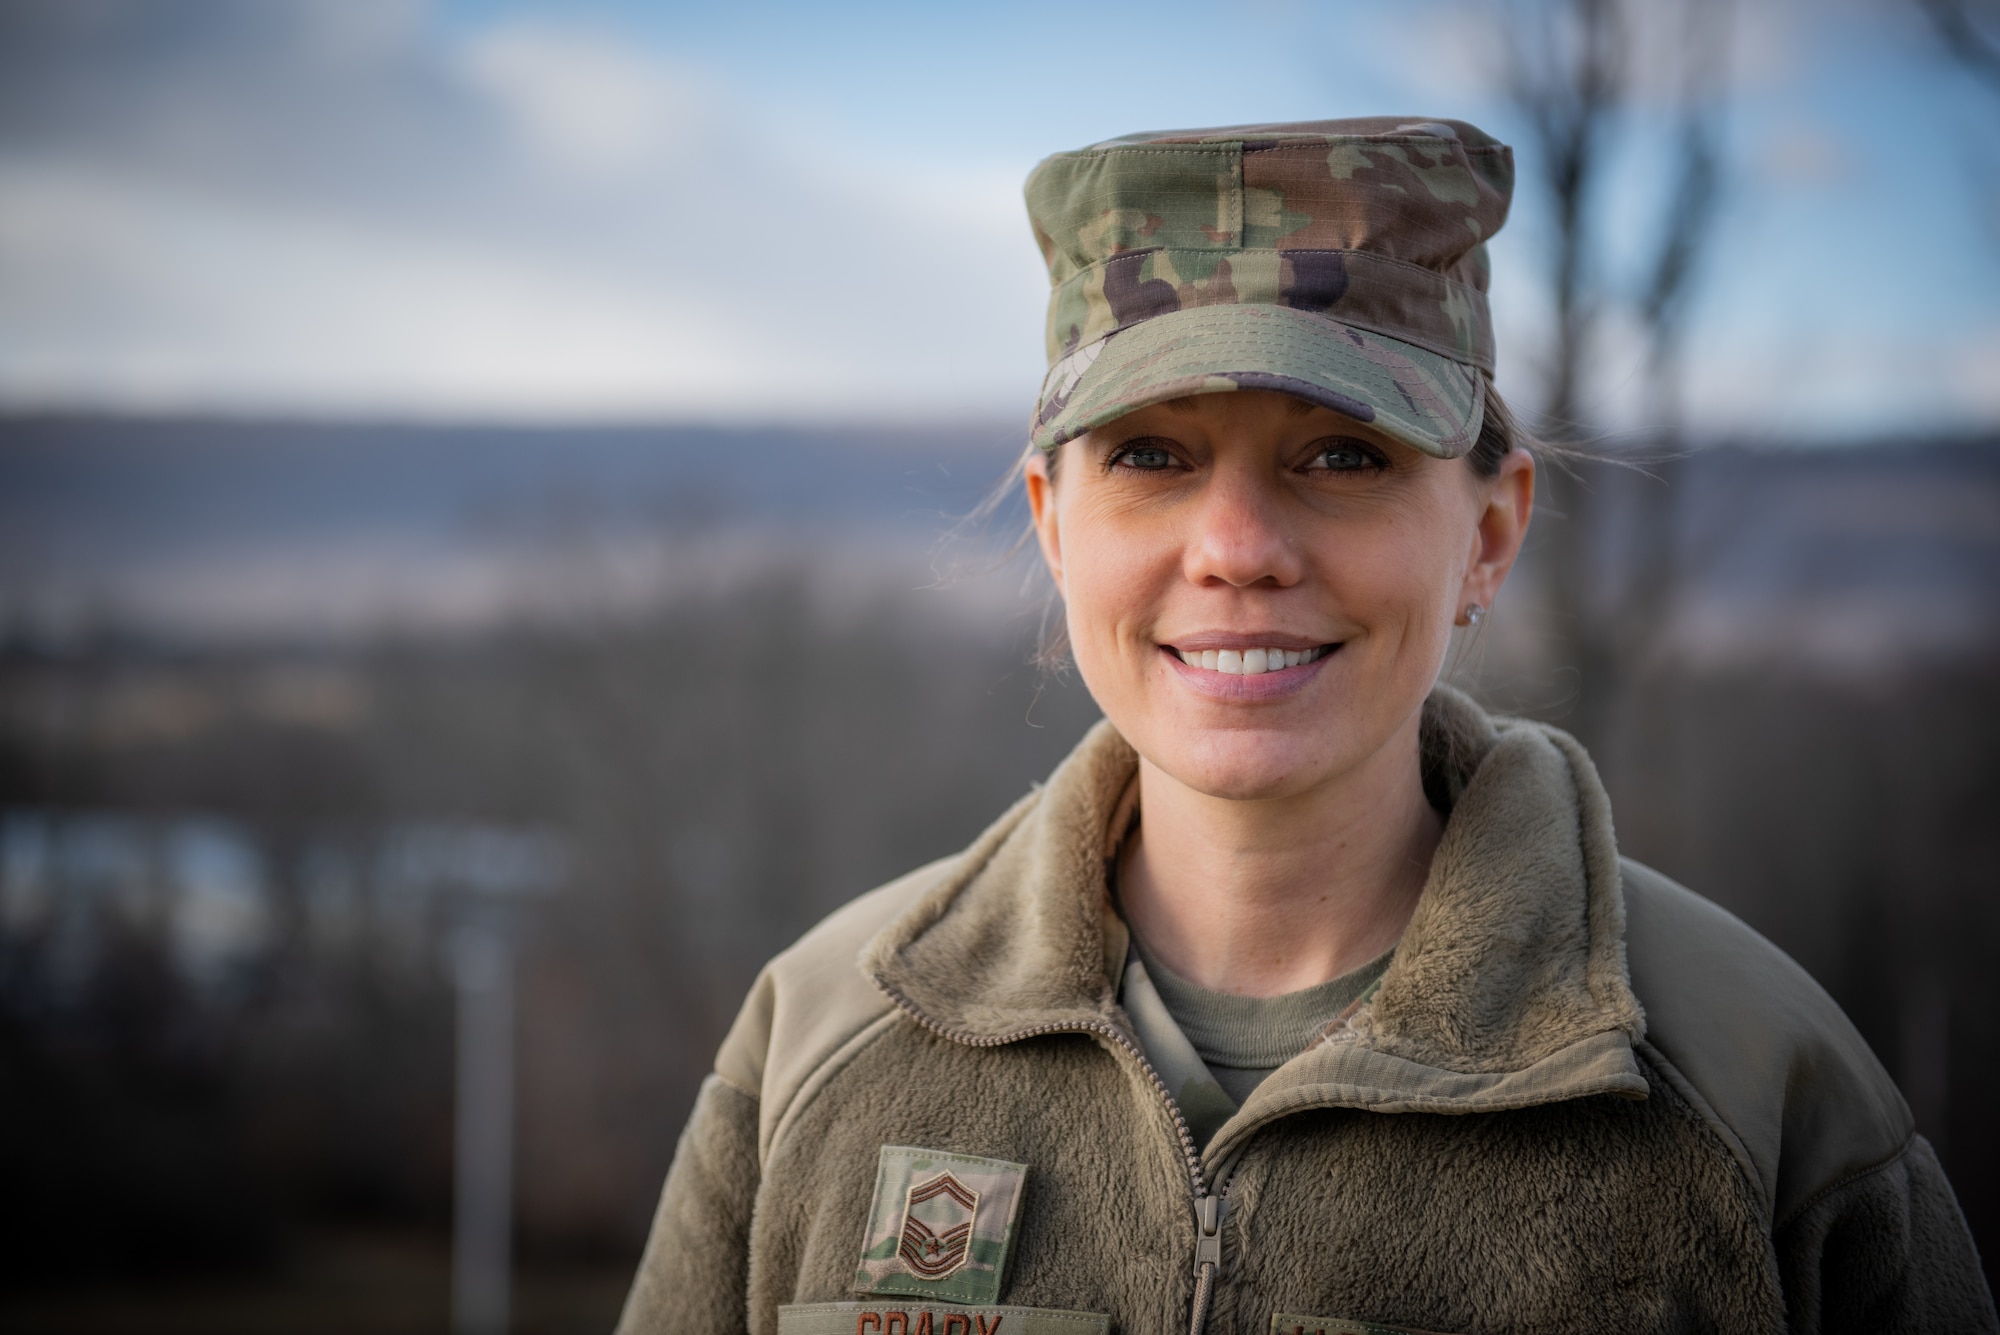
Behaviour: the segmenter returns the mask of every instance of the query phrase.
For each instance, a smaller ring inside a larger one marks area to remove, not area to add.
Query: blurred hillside
[[[0,618],[30,639],[61,639],[97,622],[174,639],[347,640],[407,623],[424,634],[627,606],[806,562],[829,582],[906,589],[936,581],[924,557],[958,516],[975,506],[1013,455],[1019,432],[1005,423],[894,430],[436,428],[240,421],[107,419],[49,416],[0,422]]]
[[[1096,713],[1079,686],[1028,667],[1039,611],[1022,566],[939,585],[940,567],[982,564],[1005,531],[938,550],[938,539],[1009,464],[1006,427],[872,433],[685,429],[505,430],[21,418],[0,426],[0,1002],[0,1323],[11,1329],[114,1329],[141,1302],[159,1329],[436,1329],[442,1319],[451,1168],[452,996],[444,959],[455,924],[499,911],[521,954],[517,1182],[521,1330],[603,1326],[614,1310],[695,1086],[755,969],[826,911],[879,881],[960,846],[1062,757]],[[2000,941],[1996,673],[2000,665],[2000,439],[1966,439],[1825,451],[1706,448],[1650,469],[1585,468],[1598,515],[1588,608],[1617,632],[1587,720],[1576,717],[1576,668],[1547,660],[1552,516],[1485,632],[1459,648],[1453,674],[1492,702],[1581,728],[1604,766],[1625,848],[1733,908],[1791,952],[1837,995],[1898,1076],[1944,1155],[1989,1257],[2000,1254],[2000,1162],[1980,1132],[2000,1066],[2000,988],[1984,961]],[[380,1294],[367,1312],[300,1298],[336,1289]]]

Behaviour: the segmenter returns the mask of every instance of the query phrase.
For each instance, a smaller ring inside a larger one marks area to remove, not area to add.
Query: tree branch
[[[1976,76],[2000,90],[2000,35],[1983,28],[1975,15],[1976,10],[1985,9],[1990,24],[2000,27],[2000,5],[1978,5],[1976,0],[1917,0],[1951,57]]]

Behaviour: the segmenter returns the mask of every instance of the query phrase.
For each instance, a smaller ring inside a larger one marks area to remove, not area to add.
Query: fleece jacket
[[[1412,921],[1381,984],[1360,1008],[1270,1075],[1199,1151],[1116,999],[1129,941],[1105,888],[1104,832],[1137,767],[1134,751],[1102,723],[1053,774],[967,849],[852,901],[770,963],[754,986],[685,1127],[619,1330],[627,1335],[741,1332],[1202,1332],[1993,1332],[2000,1326],[1954,1193],[1895,1087],[1836,1004],[1792,961],[1728,913],[1617,852],[1607,796],[1582,748],[1559,730],[1490,715],[1443,687],[1425,704],[1425,787],[1448,820]],[[1025,1167],[991,1308],[856,1294],[876,1196],[909,1239],[977,1194],[934,1177],[877,1191],[891,1145]]]

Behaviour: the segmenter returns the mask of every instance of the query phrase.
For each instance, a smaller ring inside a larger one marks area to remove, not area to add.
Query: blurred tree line
[[[174,926],[187,887],[159,874],[141,891],[77,858],[28,867],[17,850],[0,883],[0,1274],[11,1285],[276,1262],[299,1227],[343,1222],[449,1227],[452,1006],[442,955],[453,887],[416,899],[369,879],[383,849],[415,821],[554,831],[566,852],[560,885],[521,906],[518,1218],[524,1252],[628,1258],[635,1252],[691,1096],[756,967],[843,900],[918,863],[958,848],[1055,764],[1095,713],[1076,686],[1038,677],[1018,625],[951,635],[895,598],[829,608],[796,579],[770,574],[745,587],[551,625],[510,622],[474,635],[304,648],[170,645],[106,631],[54,649],[16,641],[0,652],[0,811],[79,827],[111,811],[159,838],[191,815],[226,822],[250,843],[268,911],[255,948],[225,979],[202,981],[180,964]],[[86,966],[75,964],[76,913],[88,915]],[[29,879],[68,876],[29,903]]]

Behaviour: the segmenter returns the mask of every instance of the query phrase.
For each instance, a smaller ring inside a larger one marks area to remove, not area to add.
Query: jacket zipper
[[[1196,1203],[1198,1228],[1195,1261],[1196,1287],[1191,1305],[1190,1335],[1203,1335],[1213,1297],[1214,1283],[1220,1272],[1221,1258],[1221,1223],[1226,1212],[1228,1179],[1225,1178],[1217,1193],[1199,1196]]]
[[[1221,1265],[1221,1225],[1227,1211],[1228,1175],[1210,1192],[1192,1133],[1175,1099],[1142,1049],[1114,1025],[1107,1022],[1057,1022],[1034,1026],[997,1036],[977,1035],[947,1028],[924,1014],[901,992],[876,977],[875,984],[921,1027],[950,1041],[977,1048],[1001,1046],[1026,1039],[1060,1033],[1089,1033],[1108,1038],[1136,1060],[1171,1117],[1179,1140],[1194,1199],[1197,1233],[1194,1267],[1196,1283],[1190,1313],[1189,1335],[1203,1335]]]

